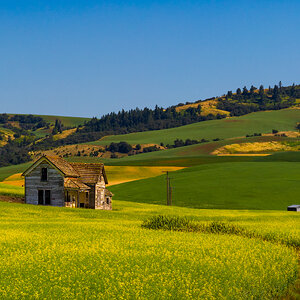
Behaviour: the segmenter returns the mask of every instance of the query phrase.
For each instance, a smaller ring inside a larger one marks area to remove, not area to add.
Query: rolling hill
[[[173,192],[173,205],[178,206],[195,208],[234,209],[263,209],[286,210],[287,206],[297,202],[295,196],[300,194],[300,172],[299,174],[300,163],[280,162],[234,162],[236,163],[207,164],[189,168],[171,173]],[[162,205],[166,203],[166,183],[165,176],[163,175],[157,177],[126,183],[110,187],[111,191],[115,194],[114,199]]]
[[[125,141],[131,144],[159,144],[162,142],[165,144],[172,144],[176,138],[185,140],[187,138],[199,140],[203,138],[210,140],[215,138],[226,139],[236,137],[244,137],[248,134],[259,133],[270,133],[274,129],[281,131],[286,131],[295,130],[296,123],[300,121],[300,109],[282,109],[284,110],[270,111],[265,111],[255,112],[244,116],[228,118],[219,120],[213,120],[201,122],[175,128],[160,130],[133,133],[121,135],[114,135],[106,137],[98,141],[91,142],[88,144],[97,145],[106,145],[112,142],[116,142]]]

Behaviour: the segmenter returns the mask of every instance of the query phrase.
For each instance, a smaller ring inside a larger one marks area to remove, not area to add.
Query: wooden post
[[[168,170],[166,173],[167,188],[167,205],[169,205],[169,187],[170,189],[169,185],[169,181]]]
[[[171,206],[172,204],[172,192],[171,181],[170,183],[171,178],[169,177],[169,173],[168,171],[164,171],[162,172],[166,172],[166,179],[167,187],[166,185],[167,199],[167,206]]]

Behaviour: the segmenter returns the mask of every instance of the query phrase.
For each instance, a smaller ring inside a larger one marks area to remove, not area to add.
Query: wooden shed
[[[100,209],[104,209],[108,210],[112,208],[112,194],[106,189],[107,179],[103,163],[70,163],[59,157],[43,155],[30,166],[23,174],[25,178],[25,203],[29,204],[74,207]]]

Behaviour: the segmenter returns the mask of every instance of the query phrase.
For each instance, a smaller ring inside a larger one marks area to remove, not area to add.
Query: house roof
[[[44,155],[37,160],[21,175],[25,176],[28,174],[36,167],[45,160],[47,161],[57,169],[66,177],[71,177],[72,180],[67,184],[73,185],[73,184],[77,185],[80,181],[83,184],[94,184],[98,182],[101,175],[103,176],[106,184],[108,183],[103,164],[101,163],[70,163],[60,157]],[[81,179],[75,183],[74,180],[76,177]]]
[[[113,195],[113,193],[107,189],[105,189],[105,196],[108,196],[112,197]]]
[[[91,184],[99,182],[99,178],[102,174],[103,176],[106,184],[108,183],[107,180],[104,168],[104,165],[100,163],[70,163],[70,164],[76,171],[79,175],[81,179],[84,183]]]
[[[63,159],[59,157],[53,156],[44,155],[39,158],[27,169],[23,172],[22,176],[26,176],[28,174],[34,169],[41,163],[44,161],[46,161],[49,163],[61,172],[64,176],[69,177],[79,177],[79,175],[72,167],[68,162]]]
[[[78,178],[65,178],[64,182],[64,186],[65,188],[74,189],[90,189],[90,187],[86,185]]]
[[[48,156],[47,154],[46,158],[51,162],[59,169],[68,177],[78,177],[80,176],[72,166],[68,162],[63,159],[59,157],[53,156]]]

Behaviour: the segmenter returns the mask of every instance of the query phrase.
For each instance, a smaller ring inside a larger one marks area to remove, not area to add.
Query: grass
[[[2,181],[8,177],[17,173],[21,173],[25,171],[32,163],[33,162],[27,162],[29,163],[25,163],[17,165],[12,165],[0,168],[0,181]]]
[[[176,138],[184,140],[188,138],[201,140],[203,138],[211,140],[215,138],[219,138],[223,139],[235,137],[240,137],[255,133],[271,133],[273,128],[282,131],[295,130],[295,127],[300,118],[300,110],[296,109],[282,109],[284,110],[272,111],[263,111],[249,114],[244,116],[218,120],[207,121],[174,128],[156,131],[151,131],[134,133],[123,135],[108,136],[100,141],[92,142],[88,144],[101,145],[105,145],[113,142],[126,141],[131,144],[149,144],[153,143],[158,144],[161,142],[172,144]]]
[[[2,182],[0,182],[0,195],[15,196],[19,197],[23,197],[24,195],[24,187],[20,186],[17,186],[9,184]]]
[[[66,127],[76,127],[79,125],[83,125],[85,121],[89,121],[90,119],[91,118],[77,117],[58,116],[44,115],[36,115],[40,117],[41,117],[47,122],[52,123],[50,124],[55,124],[56,119],[61,120],[62,124]]]
[[[173,190],[173,205],[185,207],[199,208],[230,209],[263,209],[286,210],[288,205],[299,203],[298,199],[300,194],[300,172],[299,174],[300,163],[278,162],[238,162],[234,163],[210,164],[197,166],[171,173]],[[110,190],[115,194],[114,199],[155,204],[166,204],[166,183],[165,176],[156,177],[122,184],[111,187]]]
[[[71,209],[0,203],[0,240],[1,244],[0,267],[0,298],[11,299],[29,298],[78,299],[127,299],[131,298],[148,299],[162,298],[167,299],[216,299],[220,298],[233,299],[272,299],[284,295],[297,279],[297,257],[295,251],[285,245],[231,235],[150,230],[141,228],[141,224],[145,219],[159,214],[189,217],[198,222],[221,220],[236,224],[264,234],[273,234],[275,239],[300,240],[299,215],[286,212],[253,211],[199,210],[115,201],[113,211],[101,211],[78,209]]]

